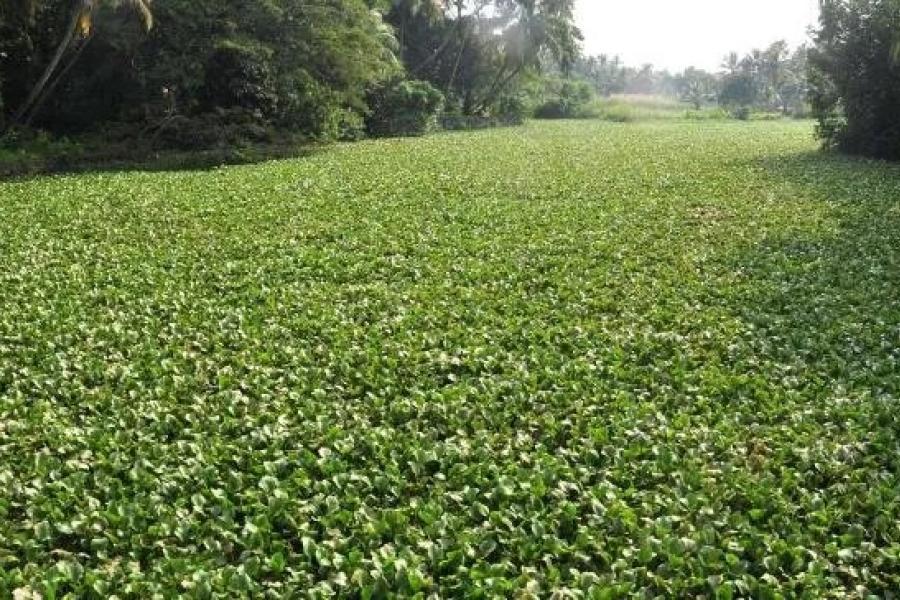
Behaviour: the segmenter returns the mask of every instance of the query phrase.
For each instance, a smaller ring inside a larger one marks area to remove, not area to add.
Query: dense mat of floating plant
[[[593,598],[716,596],[863,598],[900,588],[900,168],[818,154],[807,123],[613,124],[560,122],[513,129],[339,146],[305,159],[199,172],[86,174],[0,184],[0,595],[59,597],[286,596],[547,596],[556,591]]]

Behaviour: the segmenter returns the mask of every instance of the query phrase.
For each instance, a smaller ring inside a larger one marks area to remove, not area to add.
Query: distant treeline
[[[900,159],[900,0],[821,0],[821,18],[812,46],[791,49],[783,41],[742,56],[732,52],[716,74],[693,68],[677,73],[625,66],[615,56],[583,56],[571,0],[61,0],[5,0],[0,3],[0,127],[7,145],[34,129],[69,136],[101,131],[110,140],[141,140],[160,147],[193,148],[228,145],[247,140],[265,142],[285,133],[311,139],[353,139],[368,135],[418,134],[437,127],[468,127],[517,122],[528,115],[567,116],[592,97],[621,93],[671,95],[698,107],[718,105],[737,115],[757,110],[818,118],[820,135],[829,145],[873,156]]]
[[[742,58],[736,51],[724,58],[720,72],[714,73],[691,67],[675,75],[665,70],[656,70],[650,63],[637,68],[624,65],[618,56],[610,57],[606,55],[579,57],[572,72],[592,85],[599,94],[606,96],[614,94],[646,94],[678,97],[699,109],[702,105],[715,104],[734,109],[747,108],[774,111],[801,116],[807,114],[807,48],[802,46],[792,51],[785,41],[779,41],[762,50],[756,49]]]

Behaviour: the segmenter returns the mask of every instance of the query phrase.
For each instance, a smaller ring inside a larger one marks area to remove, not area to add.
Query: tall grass
[[[627,95],[623,94],[602,98],[597,98],[585,107],[583,117],[618,122],[629,122],[649,120],[682,119],[686,118],[694,120],[724,119],[729,117],[727,112],[717,107],[706,107],[696,110],[690,104],[682,102],[675,98],[653,95]]]

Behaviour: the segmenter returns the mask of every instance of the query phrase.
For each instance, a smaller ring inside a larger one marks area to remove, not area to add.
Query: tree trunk
[[[506,70],[506,65],[501,69],[496,78],[494,83],[489,90],[485,97],[478,102],[476,108],[478,110],[483,110],[487,108],[490,103],[494,101],[497,97],[522,70],[525,65],[520,63],[504,77],[503,76]]]
[[[460,46],[449,81],[447,85],[447,92],[449,95],[452,91],[458,72],[462,56],[468,44],[469,39],[469,35],[462,35],[460,42]]]
[[[41,76],[23,103],[17,110],[12,118],[12,125],[21,124],[25,116],[39,98],[59,65],[65,53],[69,48],[74,39],[80,18],[86,5],[89,5],[92,0],[77,0],[73,9],[70,21],[63,38],[60,42],[53,57]]]
[[[437,60],[443,53],[452,40],[452,36],[449,33],[438,48],[422,62],[410,71],[411,75],[416,75]]]
[[[456,75],[459,71],[459,64],[462,59],[463,52],[465,52],[466,48],[469,44],[469,36],[463,33],[462,27],[457,27],[457,31],[459,34],[459,52],[456,53],[456,61],[453,65],[453,70],[450,74],[450,80],[447,84],[447,94],[453,93],[453,84],[456,83]],[[456,11],[457,24],[462,22],[462,7],[457,4]]]
[[[410,74],[416,75],[422,71],[425,67],[429,66],[441,56],[449,45],[453,37],[450,33],[455,33],[462,45],[466,38],[463,34],[463,28],[465,24],[463,17],[463,2],[456,2],[457,14],[453,32],[448,32],[441,44],[432,54],[421,63],[415,67],[409,70]],[[477,20],[480,16],[481,8],[476,8],[472,18]]]
[[[56,78],[47,86],[42,94],[36,99],[30,112],[24,120],[24,126],[30,126],[32,121],[40,112],[47,99],[52,95],[56,88],[74,66],[85,49],[93,38],[89,35],[77,49],[72,57]]]

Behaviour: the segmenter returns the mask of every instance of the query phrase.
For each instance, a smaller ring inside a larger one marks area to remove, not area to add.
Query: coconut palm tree
[[[581,32],[573,23],[574,0],[505,0],[499,4],[500,16],[495,18],[492,29],[497,30],[503,56],[502,63],[485,95],[475,104],[478,110],[486,109],[526,68],[539,66],[541,53],[546,51],[566,70],[573,64],[578,55]]]
[[[730,75],[736,75],[740,67],[740,60],[739,56],[737,52],[732,51],[725,57],[721,65],[722,68]]]
[[[151,0],[74,0],[67,26],[53,56],[44,71],[12,118],[12,124],[16,125],[25,122],[31,111],[42,103],[45,92],[52,90],[55,86],[48,87],[52,77],[56,74],[66,53],[79,41],[86,41],[92,33],[94,19],[98,10],[105,5],[116,7],[122,5],[131,8],[141,19],[147,31],[153,26],[153,17],[150,7]],[[78,57],[76,53],[74,60]]]

